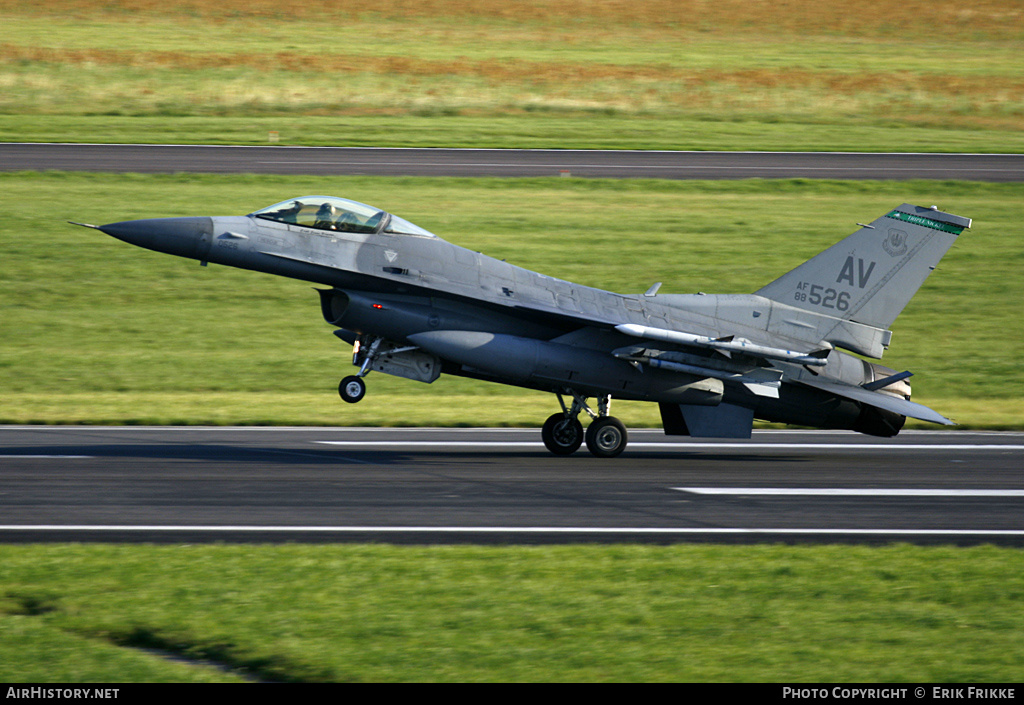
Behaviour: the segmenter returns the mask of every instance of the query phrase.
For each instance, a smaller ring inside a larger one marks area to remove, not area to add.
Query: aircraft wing
[[[799,383],[901,415],[942,425],[955,425],[952,421],[923,405],[892,395],[866,389],[862,387],[838,383],[817,378],[801,378]]]

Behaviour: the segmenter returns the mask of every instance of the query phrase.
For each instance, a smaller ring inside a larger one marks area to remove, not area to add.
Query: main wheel
[[[607,458],[616,457],[625,449],[628,440],[625,426],[616,417],[606,416],[595,419],[589,426],[586,432],[586,442],[588,449],[594,456]]]
[[[351,403],[355,403],[359,401],[365,396],[366,390],[366,385],[361,378],[354,376],[348,376],[342,380],[339,386],[339,396],[346,402]]]
[[[542,428],[542,439],[548,450],[557,455],[570,455],[580,448],[583,442],[584,434],[582,426],[576,418],[570,418],[560,413],[556,413],[547,419]]]

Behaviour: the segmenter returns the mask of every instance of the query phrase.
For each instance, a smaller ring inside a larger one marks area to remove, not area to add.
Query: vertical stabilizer
[[[970,219],[929,208],[903,204],[754,293],[779,302],[881,329],[888,329],[962,231],[971,225]]]

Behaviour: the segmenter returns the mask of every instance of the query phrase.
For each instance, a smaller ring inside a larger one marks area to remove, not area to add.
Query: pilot
[[[351,232],[357,232],[359,223],[354,214],[347,211],[342,211],[336,220],[336,229],[340,231]]]
[[[332,204],[326,202],[321,205],[316,214],[313,226],[315,228],[330,230],[335,230],[336,210]]]

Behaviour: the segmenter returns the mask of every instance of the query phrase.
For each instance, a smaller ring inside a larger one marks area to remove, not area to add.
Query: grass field
[[[9,682],[239,681],[244,678],[281,681],[721,682],[1014,683],[1024,677],[1023,552],[992,547],[702,546],[399,547],[395,546],[68,546],[0,546],[0,681]]]
[[[49,0],[37,4],[0,0],[5,32],[0,45],[0,140],[259,143],[273,130],[288,144],[707,149],[823,149],[907,151],[1021,151],[1024,147],[1024,80],[1020,71],[1024,32],[1021,5],[1013,0],[991,0],[966,6],[953,0],[858,0],[846,3],[740,1],[650,0],[640,3],[618,0],[524,1],[511,5],[493,0],[366,3],[286,0],[159,3],[142,0]]]
[[[321,318],[315,292],[305,283],[150,253],[65,221],[102,223],[142,217],[242,214],[294,195],[325,192],[354,198],[395,212],[453,242],[549,275],[620,292],[639,292],[662,280],[664,293],[739,293],[752,291],[881,214],[906,201],[942,207],[976,219],[895,325],[894,341],[883,362],[914,373],[915,399],[934,407],[970,428],[1017,428],[1024,425],[1024,371],[1014,362],[1023,338],[1016,311],[1024,296],[1018,210],[1024,187],[1012,184],[779,181],[684,182],[565,179],[449,179],[179,175],[0,174],[0,256],[6,273],[0,285],[1,422],[394,425],[537,425],[557,405],[550,395],[445,377],[431,386],[378,374],[368,377],[370,393],[358,406],[337,400],[336,382],[351,371],[349,347],[338,342]],[[623,403],[616,412],[629,426],[659,425],[655,405]],[[637,213],[645,214],[643,229],[634,228]]]

